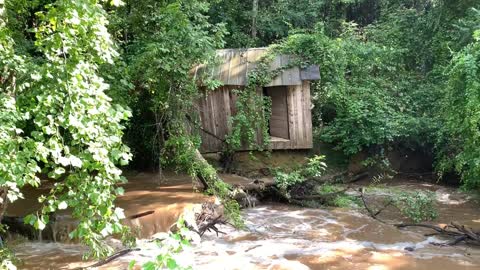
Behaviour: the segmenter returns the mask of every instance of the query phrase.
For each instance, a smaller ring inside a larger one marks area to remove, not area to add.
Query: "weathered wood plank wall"
[[[208,94],[199,100],[199,110],[202,127],[208,132],[201,132],[202,141],[201,152],[217,152],[222,150],[223,146],[222,141],[214,137],[224,138],[230,132],[231,128],[228,122],[229,117],[235,114],[235,107],[236,97],[231,90],[241,88],[241,86],[224,86],[214,91],[208,92]],[[271,149],[307,149],[313,147],[310,92],[310,82],[304,80],[301,85],[295,86],[282,86],[286,88],[287,100],[288,125],[282,124],[280,128],[288,126],[288,137],[284,132],[283,135],[289,140],[283,140],[279,141],[273,140],[271,143]],[[258,144],[261,139],[260,131],[257,131]],[[273,88],[266,91],[276,91]],[[260,88],[257,94],[261,95]],[[280,118],[271,120],[282,120]],[[209,133],[215,134],[215,136],[208,134]]]
[[[226,135],[230,132],[230,128],[228,124],[228,120],[232,114],[232,105],[230,96],[232,91],[236,87],[228,86],[224,86],[214,91],[210,91],[198,101],[199,113],[200,115],[202,128],[208,132],[201,132],[202,145],[200,150],[203,152],[212,152],[219,151],[223,148],[223,143],[219,138],[224,139]],[[216,135],[214,137],[210,134]]]

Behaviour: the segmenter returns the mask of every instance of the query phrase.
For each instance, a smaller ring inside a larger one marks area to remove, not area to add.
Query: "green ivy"
[[[268,150],[270,145],[269,124],[269,120],[271,116],[271,99],[260,92],[264,87],[270,83],[285,70],[298,65],[300,62],[294,61],[286,65],[272,70],[271,65],[273,61],[281,52],[277,46],[273,45],[267,49],[265,53],[256,63],[255,68],[247,74],[247,84],[243,89],[233,90],[237,97],[235,106],[236,112],[228,121],[232,131],[226,137],[226,146],[223,150],[224,156],[232,156],[237,151],[245,148],[250,150],[261,151]]]
[[[307,159],[306,164],[291,171],[287,172],[281,169],[274,169],[275,185],[289,198],[289,194],[288,192],[290,188],[297,184],[304,182],[309,179],[322,176],[326,170],[327,166],[325,162],[325,156],[317,155]]]

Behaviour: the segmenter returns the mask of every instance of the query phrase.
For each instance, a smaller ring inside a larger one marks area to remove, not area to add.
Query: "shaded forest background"
[[[159,134],[154,130],[145,128],[145,123],[158,123],[157,119],[169,119],[161,128],[167,134],[176,128],[167,128],[172,117],[155,115],[161,111],[170,111],[159,104],[149,104],[159,99],[143,96],[151,89],[160,86],[186,89],[175,92],[177,96],[168,100],[193,100],[181,98],[195,96],[198,92],[189,89],[187,71],[192,63],[212,62],[213,50],[220,47],[235,48],[276,45],[282,51],[299,56],[305,64],[316,64],[320,66],[322,78],[312,89],[315,136],[317,140],[332,143],[349,156],[364,151],[381,160],[388,148],[402,147],[416,150],[433,157],[435,170],[440,174],[454,173],[460,175],[465,187],[476,188],[480,185],[479,118],[480,112],[479,35],[480,15],[478,2],[473,0],[414,0],[408,1],[386,0],[287,0],[245,1],[225,0],[208,4],[197,1],[155,2],[144,1],[144,6],[132,2],[121,8],[128,15],[116,17],[112,25],[124,50],[126,65],[136,67],[130,74],[137,103],[128,103],[135,113],[127,137],[136,155],[133,164],[150,164],[157,154],[180,142],[168,140],[157,145],[155,138]],[[158,37],[144,32],[145,24],[159,23]],[[146,78],[156,77],[157,85],[145,85]],[[180,109],[169,104],[171,116]],[[146,57],[147,63],[139,62],[137,53]],[[173,15],[175,22],[169,21],[168,17]],[[185,22],[178,21],[180,13]],[[152,53],[149,58],[142,53]],[[156,59],[155,63],[149,63],[150,59]]]

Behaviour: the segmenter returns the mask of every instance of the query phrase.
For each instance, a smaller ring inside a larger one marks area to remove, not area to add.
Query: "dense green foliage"
[[[386,187],[381,185],[376,185],[379,183],[373,183],[364,190],[362,201],[362,204],[368,205],[370,215],[380,215],[384,210],[396,208],[400,217],[404,218],[416,223],[435,220],[439,214],[436,202],[436,195],[434,192],[426,190],[412,190],[412,191],[390,186]]]
[[[274,174],[276,181],[276,185],[280,190],[283,193],[288,197],[290,196],[288,192],[291,187],[295,185],[303,182],[309,179],[319,177],[325,172],[327,166],[325,162],[324,163],[325,156],[314,156],[309,158],[304,166],[300,166],[290,171],[285,171],[280,168],[274,169]]]
[[[212,21],[225,23],[228,33],[225,39],[227,47],[244,47],[267,46],[280,40],[288,35],[292,29],[313,29],[318,22],[323,22],[329,26],[329,30],[337,33],[336,27],[344,20],[358,19],[362,23],[371,22],[376,14],[376,6],[378,1],[356,0],[298,0],[294,1],[290,0],[264,0],[260,1],[256,0],[247,1],[241,0],[222,0],[212,6],[209,13]]]
[[[343,185],[327,183],[317,186],[315,192],[320,195],[328,196],[328,194],[336,194],[333,196],[329,196],[323,203],[323,205],[336,207],[340,207],[347,208],[356,207],[360,204],[360,200],[357,196],[341,192],[345,190],[345,188]]]
[[[321,65],[322,80],[315,85],[314,92],[314,102],[318,107],[314,108],[315,126],[322,124],[326,125],[321,135],[325,141],[334,143],[347,154],[357,153],[366,146],[387,143],[401,136],[406,136],[412,120],[412,100],[407,94],[408,81],[399,82],[395,79],[405,73],[404,67],[396,61],[398,52],[394,49],[363,41],[361,36],[357,34],[357,26],[350,24],[344,24],[345,32],[341,37],[336,39],[326,36],[322,25],[319,25],[315,33],[300,33],[292,35],[281,44],[286,52],[294,53],[302,57],[306,63],[316,63]]]
[[[2,110],[0,110],[1,127],[0,162],[0,185],[8,194],[8,200],[13,201],[22,196],[18,189],[27,184],[35,186],[41,185],[38,172],[56,180],[49,193],[38,198],[43,206],[40,211],[27,217],[25,221],[41,230],[49,220],[49,215],[56,210],[70,208],[74,217],[79,220],[78,227],[69,235],[81,240],[92,248],[92,253],[98,257],[111,251],[102,241],[107,235],[125,232],[125,228],[118,222],[124,217],[122,210],[114,206],[115,195],[123,191],[114,186],[123,180],[117,164],[125,165],[130,159],[129,149],[122,144],[123,126],[121,122],[130,116],[130,112],[119,105],[114,105],[105,93],[108,86],[99,75],[99,65],[113,63],[113,59],[118,55],[106,27],[107,23],[106,14],[99,1],[64,1],[60,0],[44,6],[34,3],[19,1],[7,1],[7,15],[5,29],[2,25],[2,42],[6,50],[2,50],[2,88],[0,94]],[[22,20],[35,20],[29,46],[16,48],[13,44],[26,42],[21,35],[30,33],[22,32]],[[18,20],[15,11],[23,15]],[[29,14],[29,10],[36,10],[36,14]]]
[[[403,191],[393,195],[393,204],[400,210],[402,214],[410,219],[414,222],[418,223],[423,221],[427,221],[434,220],[438,215],[437,209],[434,207],[435,203],[435,196],[432,192],[424,191],[407,192]]]
[[[132,146],[136,168],[150,169],[150,164],[156,164],[161,174],[163,166],[173,167],[178,171],[188,173],[192,178],[199,179],[207,186],[207,192],[218,196],[225,204],[227,216],[236,224],[240,224],[239,217],[238,204],[228,198],[230,186],[218,180],[216,170],[202,158],[197,150],[199,143],[198,129],[199,125],[195,103],[207,89],[219,85],[205,77],[204,85],[211,86],[206,89],[198,89],[196,82],[189,73],[193,66],[201,64],[208,65],[214,63],[215,49],[223,45],[224,28],[222,24],[211,24],[204,14],[208,11],[209,5],[207,1],[175,0],[177,1],[144,1],[140,4],[129,0],[112,18],[112,32],[117,33],[123,52],[122,56],[127,66],[126,70],[112,75],[122,77],[126,73],[132,82],[133,88],[127,102],[133,109],[133,117],[125,137],[128,144]]]
[[[467,187],[473,188],[479,186],[480,172],[480,129],[479,131],[480,120],[480,30],[476,30],[474,40],[455,55],[447,69],[446,73],[449,77],[447,83],[441,103],[441,118],[443,123],[439,138],[438,147],[440,155],[439,169],[444,172],[452,168],[462,175],[464,182]],[[480,26],[480,11],[475,11],[478,25]]]
[[[184,152],[176,146],[188,145],[190,141],[198,143],[198,139],[192,137],[191,129],[197,127],[194,102],[201,94],[197,89],[193,79],[188,73],[193,66],[200,64],[207,64],[213,62],[215,49],[222,46],[223,29],[222,25],[214,25],[209,23],[203,14],[208,10],[209,5],[204,1],[177,1],[143,1],[139,3],[127,1],[125,5],[117,12],[113,14],[111,31],[115,33],[124,52],[122,56],[127,65],[126,71],[116,74],[118,80],[125,76],[134,84],[127,101],[133,111],[133,118],[126,136],[127,143],[132,146],[132,150],[135,157],[134,166],[146,169],[153,159],[158,166],[161,161],[168,164],[175,163],[176,155],[167,152]]]
[[[227,14],[227,28],[231,32],[226,38],[228,46],[237,47],[278,43],[275,47],[282,52],[299,56],[302,64],[318,64],[323,78],[313,86],[314,122],[316,133],[321,140],[332,143],[349,155],[364,151],[380,156],[388,149],[399,146],[411,148],[433,154],[436,159],[436,168],[441,174],[456,171],[461,177],[465,185],[471,188],[478,187],[477,137],[476,111],[478,107],[475,97],[478,90],[478,33],[479,23],[478,14],[479,2],[470,0],[454,1],[447,0],[399,1],[390,0],[374,1],[291,1],[267,1],[259,4],[255,24],[251,7],[257,2],[225,1],[210,11],[212,15]],[[253,37],[252,26],[257,27],[257,35]],[[283,19],[279,23],[278,15]]]

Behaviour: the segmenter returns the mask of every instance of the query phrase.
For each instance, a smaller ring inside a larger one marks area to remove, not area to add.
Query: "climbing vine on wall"
[[[224,166],[228,168],[228,166],[232,161],[234,152],[245,148],[251,150],[261,151],[268,150],[270,142],[269,127],[269,121],[271,114],[271,98],[263,95],[262,88],[270,83],[285,70],[300,64],[300,61],[296,60],[284,66],[271,70],[271,65],[273,61],[281,52],[280,47],[276,45],[273,45],[268,48],[266,53],[256,63],[256,67],[247,74],[247,85],[242,89],[233,90],[237,96],[236,105],[235,103],[236,113],[228,120],[233,130],[226,136],[226,146],[223,152]]]

